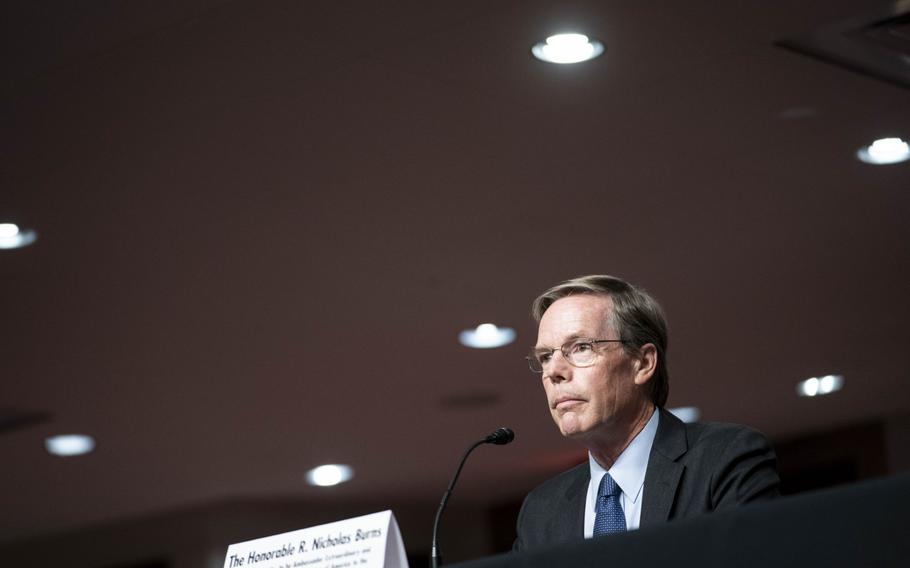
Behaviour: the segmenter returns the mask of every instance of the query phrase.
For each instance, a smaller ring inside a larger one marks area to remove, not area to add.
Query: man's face
[[[559,351],[560,346],[576,338],[603,339],[620,339],[610,323],[613,304],[608,296],[583,294],[565,297],[554,302],[542,316],[538,329],[537,349],[557,349],[541,376],[552,416],[563,436],[582,439],[599,434],[610,437],[613,430],[624,430],[629,423],[633,422],[647,403],[641,388],[635,384],[638,362],[624,351],[621,343],[601,343],[594,346],[598,354],[592,366],[581,368],[570,365]]]

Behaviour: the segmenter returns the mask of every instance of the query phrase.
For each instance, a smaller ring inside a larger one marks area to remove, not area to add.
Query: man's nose
[[[568,363],[561,351],[557,350],[552,355],[544,372],[545,376],[551,380],[554,384],[563,382],[571,379],[571,371],[572,367]]]

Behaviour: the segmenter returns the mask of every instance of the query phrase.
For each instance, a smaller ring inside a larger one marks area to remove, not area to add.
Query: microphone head
[[[513,441],[515,436],[514,432],[510,429],[505,427],[501,427],[486,437],[485,442],[498,445],[504,445]]]

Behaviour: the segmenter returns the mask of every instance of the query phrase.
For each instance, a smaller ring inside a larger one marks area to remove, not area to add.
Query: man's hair
[[[545,311],[556,301],[567,296],[585,294],[590,295],[609,296],[613,304],[613,309],[608,321],[617,332],[625,350],[633,355],[637,354],[642,346],[649,343],[655,346],[657,353],[657,366],[654,374],[649,381],[651,401],[658,407],[664,407],[669,393],[669,377],[666,358],[668,343],[667,323],[662,309],[656,300],[644,290],[615,277],[604,275],[588,275],[568,280],[549,289],[535,299],[532,305],[532,316],[539,323]]]

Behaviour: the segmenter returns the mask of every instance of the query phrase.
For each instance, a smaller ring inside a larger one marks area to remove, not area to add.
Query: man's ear
[[[641,386],[645,385],[651,378],[656,371],[658,355],[656,348],[653,344],[648,343],[639,348],[639,352],[635,362],[635,368],[636,370],[634,380],[635,384]]]

